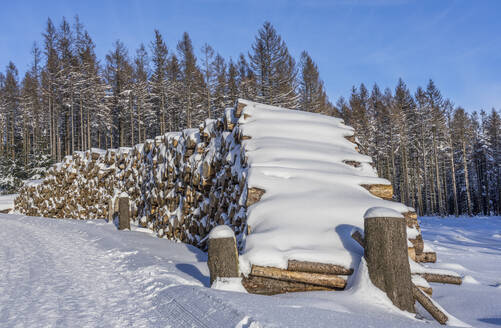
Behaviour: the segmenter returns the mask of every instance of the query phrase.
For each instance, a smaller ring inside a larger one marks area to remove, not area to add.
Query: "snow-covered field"
[[[363,269],[351,279],[351,289],[341,292],[318,292],[278,295],[272,297],[218,290],[208,288],[209,280],[205,254],[194,247],[154,237],[147,230],[119,231],[112,225],[101,220],[85,221],[47,219],[0,214],[0,327],[167,327],[421,327],[438,325],[430,320],[418,320],[393,308],[385,295],[368,283],[367,274]],[[453,219],[422,218],[421,223],[425,239],[438,252],[438,262],[434,267],[454,270],[466,274],[463,286],[433,285],[434,297],[447,311],[474,327],[501,327],[501,217],[493,218]]]
[[[6,210],[9,209],[13,209],[14,205],[14,200],[17,196],[17,194],[11,194],[7,195],[0,195],[0,211]]]

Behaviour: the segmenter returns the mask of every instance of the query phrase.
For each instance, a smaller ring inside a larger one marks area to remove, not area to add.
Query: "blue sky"
[[[303,49],[307,50],[319,66],[330,99],[334,101],[341,95],[348,96],[351,86],[364,82],[369,88],[376,82],[381,87],[394,87],[401,76],[413,91],[420,85],[424,86],[431,77],[445,96],[469,110],[501,108],[501,1],[467,0],[450,1],[444,0],[425,1],[419,0],[323,0],[299,1],[295,0],[239,1],[235,0],[161,1],[113,1],[109,0],[65,1],[20,1],[2,0],[0,14],[0,66],[3,70],[9,60],[13,60],[21,72],[25,71],[31,60],[30,51],[33,41],[42,41],[41,33],[49,16],[58,25],[63,15],[71,21],[77,13],[95,41],[97,54],[100,59],[109,51],[115,39],[120,39],[128,46],[131,56],[141,42],[150,43],[155,27],[164,35],[170,51],[174,51],[176,43],[184,31],[189,32],[197,50],[206,42],[224,56],[236,58],[240,52],[248,51],[258,28],[267,20],[273,24],[285,40],[292,54],[297,58]]]

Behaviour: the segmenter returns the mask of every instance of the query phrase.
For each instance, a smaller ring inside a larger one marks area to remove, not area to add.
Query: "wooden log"
[[[344,138],[349,141],[355,144],[355,150],[358,152],[360,152],[360,145],[356,140],[355,135],[351,135],[353,136],[345,136]]]
[[[353,143],[356,143],[355,136],[356,135],[353,135],[349,136],[345,136],[344,138],[349,141]]]
[[[107,215],[108,222],[112,222],[113,220],[114,212],[115,214],[114,208],[113,199],[110,198],[108,201],[108,217]]]
[[[365,257],[367,261],[368,269],[370,278],[374,285],[383,290],[397,307],[403,310],[411,312],[415,312],[412,291],[412,283],[407,249],[406,226],[405,219],[401,217],[399,213],[395,212],[397,217],[371,217],[371,209],[369,209],[364,217],[365,245]],[[390,213],[391,209],[386,212]]]
[[[331,288],[335,288],[342,289],[346,286],[346,281],[344,278],[334,275],[312,273],[306,272],[302,272],[290,271],[282,269],[271,267],[266,267],[253,265],[250,274],[253,276],[269,278],[281,280],[285,281],[300,282],[315,285]]]
[[[118,228],[119,230],[128,229],[130,230],[130,216],[129,201],[129,197],[120,197],[119,200],[119,217]]]
[[[371,185],[362,185],[362,188],[363,187],[369,191],[374,196],[382,198],[386,200],[392,200],[393,196],[393,189],[392,185],[377,184],[373,184]]]
[[[422,292],[419,288],[414,285],[412,287],[412,291],[414,299],[418,301],[432,316],[436,320],[441,324],[444,325],[447,323],[448,319],[447,315],[440,310],[427,295]]]
[[[365,248],[365,243],[364,239],[362,235],[359,231],[355,231],[352,235],[351,237],[356,241],[357,241],[359,245],[363,248]]]
[[[346,268],[342,266],[331,264],[312,262],[301,261],[293,260],[288,260],[288,266],[287,271],[294,271],[314,273],[324,274],[339,275],[349,275],[353,274],[354,269],[350,268]]]
[[[241,114],[242,114],[243,110],[247,105],[243,103],[238,102],[237,105],[237,106],[235,110],[235,116],[236,118],[240,118]]]
[[[227,277],[239,277],[238,255],[235,236],[233,231],[227,225],[221,225],[213,228],[209,234],[208,249],[208,265],[210,273],[210,285],[218,278]]]
[[[431,287],[417,286],[415,287],[417,287],[429,296],[431,297],[432,295],[432,289]]]
[[[420,255],[423,253],[424,247],[424,243],[423,239],[421,235],[418,235],[417,237],[413,239],[409,239],[409,240],[413,245],[414,246],[416,255]]]
[[[408,255],[412,260],[416,262],[416,252],[414,247],[408,247]]]
[[[247,194],[246,206],[248,207],[254,204],[260,200],[265,191],[264,189],[258,188],[252,187],[254,188],[249,188]]]
[[[413,212],[406,212],[401,214],[403,214],[403,215],[406,220],[407,226],[410,228],[416,228],[419,230],[420,230],[419,225],[417,218],[417,213]]]
[[[437,259],[437,256],[435,252],[422,252],[420,255],[416,254],[416,257],[415,262],[426,263],[435,263]]]
[[[321,286],[308,284],[299,282],[286,281],[263,277],[250,276],[248,277],[242,277],[242,284],[249,293],[267,295],[272,295],[293,292],[322,291],[331,291],[336,290],[330,288]]]
[[[417,273],[427,281],[430,282],[448,284],[462,285],[462,278],[460,277],[448,275],[441,274],[427,273]]]
[[[344,163],[350,166],[357,168],[361,166],[361,163],[357,161],[347,160],[343,160],[343,164]]]

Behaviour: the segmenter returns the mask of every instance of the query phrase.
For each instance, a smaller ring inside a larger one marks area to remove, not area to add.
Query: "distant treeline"
[[[157,29],[152,34],[152,40],[136,49],[132,56],[122,42],[116,41],[102,63],[95,56],[93,40],[76,16],[72,23],[63,18],[57,27],[48,19],[41,45],[33,43],[31,67],[20,80],[15,64],[11,62],[0,76],[0,189],[2,173],[26,172],[25,167],[40,172],[39,167],[48,163],[47,156],[54,162],[75,151],[93,147],[110,148],[133,145],[163,133],[198,126],[204,119],[219,117],[225,107],[232,107],[238,97],[283,107],[339,116],[355,128],[363,152],[373,157],[379,174],[393,181],[397,199],[415,207],[420,214],[501,213],[501,179],[500,120],[498,112],[468,114],[442,97],[431,80],[426,90],[418,89],[413,97],[403,82],[399,81],[394,93],[387,89],[383,93],[376,85],[370,94],[364,85],[354,89],[348,102],[342,98],[334,105],[327,98],[317,65],[305,50],[296,63],[285,43],[271,24],[267,22],[258,31],[249,51],[235,59],[224,59],[208,43],[196,52],[187,32],[171,49]]]
[[[376,84],[370,93],[363,84],[358,88],[354,87],[348,102],[343,98],[339,99],[336,106],[346,123],[354,127],[363,152],[373,158],[379,176],[387,178],[393,183],[396,199],[415,208],[420,215],[456,215],[461,214],[478,215],[501,214],[501,124],[500,113],[493,109],[488,113],[482,111],[469,114],[461,107],[455,107],[449,99],[445,100],[431,79],[425,89],[419,87],[413,95],[401,79],[394,91],[387,89],[382,92]]]
[[[122,42],[117,40],[101,64],[95,56],[93,40],[77,17],[71,25],[64,17],[57,28],[49,18],[45,30],[41,49],[35,42],[32,51],[32,65],[19,83],[17,67],[10,61],[4,74],[0,72],[0,151],[14,158],[18,156],[26,157],[34,151],[49,152],[55,162],[76,150],[83,150],[91,147],[110,148],[133,145],[166,132],[195,127],[205,119],[220,116],[224,108],[232,106],[239,97],[285,107],[327,112],[334,110],[326,96],[316,65],[307,53],[303,51],[298,65],[290,54],[285,43],[270,23],[265,23],[259,31],[247,55],[242,54],[235,60],[226,60],[206,43],[200,50],[198,59],[188,33],[184,33],[172,50],[157,29],[152,34],[152,41],[141,45],[132,56]]]

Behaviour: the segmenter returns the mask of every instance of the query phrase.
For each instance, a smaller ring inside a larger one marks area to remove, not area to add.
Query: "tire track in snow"
[[[67,327],[71,326],[86,327],[123,327],[127,326],[142,327],[246,327],[249,322],[248,317],[211,290],[204,288],[199,281],[186,279],[180,272],[175,270],[175,264],[168,265],[164,262],[140,261],[143,257],[149,255],[119,248],[103,249],[95,235],[101,235],[80,225],[86,223],[0,215],[0,327],[28,326],[33,327]]]

